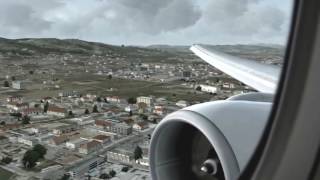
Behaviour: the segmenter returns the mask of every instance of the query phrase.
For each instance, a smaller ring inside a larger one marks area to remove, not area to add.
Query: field
[[[14,174],[4,169],[0,168],[0,176],[1,180],[9,180],[10,178],[10,176],[11,178]]]
[[[60,89],[48,88],[38,88],[42,85],[33,85],[31,90],[26,90],[10,92],[5,92],[2,94],[9,95],[21,95],[29,99],[35,99],[44,97],[49,96],[58,96],[58,93],[64,91],[78,91],[83,94],[91,93],[93,94],[97,94],[101,96],[119,96],[124,98],[142,96],[146,96],[153,95],[157,97],[167,97],[170,101],[186,100],[191,102],[194,101],[208,101],[214,96],[197,92],[193,89],[182,86],[180,81],[176,81],[163,83],[146,81],[142,81],[116,78],[108,79],[104,76],[95,75],[89,74],[78,74],[76,75],[66,77],[64,76],[57,77],[60,79],[58,83],[61,87]],[[34,82],[38,80],[35,79]]]

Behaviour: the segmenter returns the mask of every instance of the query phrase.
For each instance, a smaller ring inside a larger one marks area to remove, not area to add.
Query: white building
[[[211,93],[217,93],[218,89],[216,87],[207,85],[198,85],[201,87],[201,91]]]
[[[189,104],[188,105],[187,101],[181,100],[177,102],[176,105],[183,108],[188,106]]]
[[[78,139],[72,141],[66,142],[66,146],[68,149],[72,149],[73,150],[77,149],[82,145],[87,143],[88,141],[84,139],[80,139],[82,138]]]
[[[19,143],[25,144],[29,146],[33,146],[39,143],[38,142],[38,141],[34,138],[26,136],[21,136],[23,137],[19,137],[18,140]]]
[[[52,165],[54,166],[50,166],[41,170],[40,175],[41,179],[44,180],[54,180],[62,178],[65,173],[64,168],[63,170],[63,166],[59,165]]]
[[[12,84],[12,88],[20,90],[25,89],[26,89],[27,83],[28,82],[20,81],[13,81]]]
[[[141,97],[137,97],[137,104],[140,103],[144,103],[148,105],[149,107],[153,102],[153,98],[152,97],[140,96]]]

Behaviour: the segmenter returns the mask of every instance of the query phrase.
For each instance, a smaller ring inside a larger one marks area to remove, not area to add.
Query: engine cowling
[[[202,180],[221,179],[232,180],[237,179],[252,155],[259,140],[262,134],[268,118],[272,103],[270,102],[246,101],[239,97],[234,100],[217,101],[199,104],[185,108],[168,115],[159,123],[152,136],[150,150],[150,164],[152,180]]]

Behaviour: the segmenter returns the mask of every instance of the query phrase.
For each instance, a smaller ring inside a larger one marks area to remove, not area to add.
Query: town
[[[45,55],[34,53],[32,49],[22,48],[20,52],[4,52],[0,53],[1,61],[0,73],[2,84],[0,90],[0,151],[1,167],[8,175],[17,179],[113,179],[150,179],[148,149],[153,130],[157,125],[167,114],[188,106],[202,102],[225,99],[232,95],[253,91],[252,89],[222,73],[199,59],[187,51],[179,51],[172,53],[157,49],[125,47],[119,46],[116,51],[112,49],[107,51],[89,54],[67,53],[46,53]],[[265,58],[272,63],[277,63],[278,57],[272,56]],[[27,56],[21,53],[26,52]],[[128,53],[124,53],[124,48]]]

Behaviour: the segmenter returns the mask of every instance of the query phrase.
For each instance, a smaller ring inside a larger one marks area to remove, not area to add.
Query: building
[[[63,91],[65,92],[60,92],[58,95],[61,97],[79,97],[80,95],[80,93],[76,91]]]
[[[135,123],[133,126],[133,129],[137,131],[141,131],[148,128],[149,127],[147,122],[137,122],[139,123]]]
[[[89,172],[94,169],[98,167],[104,160],[102,157],[96,157],[91,159],[82,161],[81,163],[77,163],[77,165],[70,168],[68,172],[72,178],[76,179],[80,179],[84,174]]]
[[[115,150],[108,151],[107,154],[107,160],[110,162],[122,163],[123,164],[130,165],[134,159],[133,153],[128,151],[117,149],[113,149]]]
[[[198,85],[201,87],[201,91],[209,93],[217,93],[218,89],[216,87],[207,85]]]
[[[7,108],[11,110],[13,112],[20,112],[24,110],[25,109],[29,108],[29,104],[27,103],[12,102],[8,102],[7,104]]]
[[[177,102],[176,105],[183,108],[188,106],[189,104],[188,105],[187,101],[181,100]]]
[[[12,84],[12,88],[15,89],[22,90],[27,88],[27,85],[28,83],[24,81],[13,81]]]
[[[21,96],[11,96],[7,98],[7,102],[13,102],[22,103],[23,101],[23,97]]]
[[[53,134],[58,135],[69,133],[74,131],[78,129],[77,128],[76,125],[72,124],[69,124],[65,125],[59,126],[53,129]]]
[[[124,123],[114,123],[111,127],[111,132],[118,133],[116,134],[123,135],[128,135],[132,133],[132,126],[130,126]]]
[[[119,97],[117,96],[112,96],[110,97],[106,97],[106,99],[108,102],[115,103],[120,103],[121,101]]]
[[[43,113],[43,110],[40,108],[26,108],[28,109],[23,109],[21,113],[23,114],[21,115],[38,115]]]
[[[154,108],[153,113],[157,114],[158,115],[164,115],[165,113],[165,109],[163,105],[155,105]]]
[[[66,142],[66,146],[68,149],[72,149],[73,150],[77,149],[82,145],[87,143],[88,141],[84,139],[80,139],[82,138],[78,139],[72,141]]]
[[[60,145],[69,141],[69,138],[67,136],[63,135],[61,136],[55,136],[48,142],[51,144],[56,146]]]
[[[85,154],[89,154],[98,150],[102,148],[100,147],[102,147],[100,142],[94,140],[89,142],[88,142],[84,144],[81,144],[79,148],[79,153]]]
[[[137,104],[140,103],[144,103],[148,105],[148,106],[152,105],[154,100],[152,99],[154,98],[150,97],[140,96],[141,97],[137,97]]]
[[[100,142],[102,144],[107,144],[111,142],[111,137],[110,136],[102,135],[98,135],[94,137],[93,136],[92,140]]]
[[[64,168],[63,170],[63,166],[59,165],[55,165],[51,166],[41,169],[40,176],[42,180],[52,180],[61,179],[65,173]]]
[[[18,143],[20,143],[25,144],[29,146],[33,146],[37,144],[38,144],[38,143],[37,139],[36,139],[32,137],[26,136],[22,136],[18,138]]]
[[[99,128],[100,129],[105,129],[103,130],[107,129],[111,129],[112,123],[108,121],[102,120],[95,120],[95,126]]]
[[[62,108],[54,106],[49,106],[47,112],[47,114],[55,116],[64,117],[66,116],[67,112],[68,111],[64,108]]]

